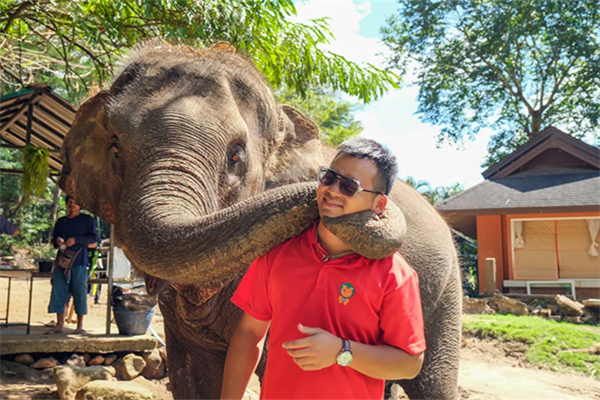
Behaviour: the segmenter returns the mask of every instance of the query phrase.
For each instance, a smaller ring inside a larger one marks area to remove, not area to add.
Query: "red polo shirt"
[[[261,392],[261,399],[382,399],[384,392],[384,381],[369,377],[348,367],[335,365],[316,371],[303,371],[286,352],[281,343],[306,337],[298,331],[297,325],[322,328],[339,337],[370,345],[385,344],[397,347],[411,354],[421,353],[426,349],[417,274],[399,253],[382,260],[369,259],[356,254],[347,255],[337,259],[323,259],[326,251],[316,242],[316,224],[303,233],[277,246],[252,264],[232,298],[232,302],[254,318],[271,322],[266,370]]]

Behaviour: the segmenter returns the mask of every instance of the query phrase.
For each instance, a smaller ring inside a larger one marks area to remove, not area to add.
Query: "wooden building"
[[[485,293],[487,285],[486,259],[493,258],[496,265],[495,288],[504,293],[556,294],[573,294],[577,299],[600,298],[600,150],[553,127],[548,127],[533,139],[483,172],[485,181],[439,204],[437,208],[453,228],[477,239],[480,293]]]

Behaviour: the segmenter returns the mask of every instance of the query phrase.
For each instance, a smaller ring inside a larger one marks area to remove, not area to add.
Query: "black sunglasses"
[[[339,174],[331,168],[321,167],[318,173],[318,182],[325,186],[330,186],[334,184],[338,179],[339,181],[340,192],[344,195],[350,197],[354,196],[357,193],[361,191],[383,195],[385,194],[381,192],[364,189],[360,186],[360,182],[358,180],[344,176]]]

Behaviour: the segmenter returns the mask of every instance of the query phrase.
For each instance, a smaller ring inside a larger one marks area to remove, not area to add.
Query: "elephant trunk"
[[[245,269],[252,261],[283,241],[300,233],[317,220],[318,212],[315,199],[316,183],[304,183],[282,187],[262,193],[225,209],[203,215],[197,215],[199,206],[206,209],[216,209],[216,205],[208,201],[201,204],[192,203],[198,196],[182,196],[180,180],[176,190],[163,185],[163,190],[171,192],[158,197],[150,197],[127,201],[123,211],[130,216],[121,220],[136,221],[130,225],[117,224],[116,238],[128,257],[134,265],[150,275],[181,284],[202,283],[221,284]],[[169,195],[182,197],[167,201]]]

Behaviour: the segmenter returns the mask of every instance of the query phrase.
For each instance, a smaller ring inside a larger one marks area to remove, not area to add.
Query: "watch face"
[[[347,366],[351,363],[353,359],[353,355],[352,352],[348,351],[342,351],[337,357],[337,361],[338,365],[343,366]]]

